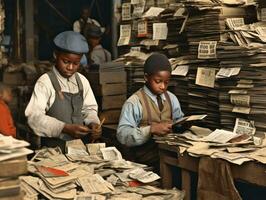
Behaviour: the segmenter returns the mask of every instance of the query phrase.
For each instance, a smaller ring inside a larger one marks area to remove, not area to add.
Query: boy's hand
[[[101,137],[102,133],[102,129],[100,125],[95,123],[92,123],[88,125],[89,129],[89,133],[91,133],[90,138],[90,140],[93,144],[93,142]]]
[[[166,122],[162,122],[164,123],[154,123],[152,124],[150,129],[150,133],[155,135],[162,136],[167,134],[171,132],[172,132],[172,123]]]
[[[73,137],[74,138],[81,138],[87,135],[89,131],[89,128],[85,126],[76,124],[65,124],[64,129],[63,127],[63,132]]]

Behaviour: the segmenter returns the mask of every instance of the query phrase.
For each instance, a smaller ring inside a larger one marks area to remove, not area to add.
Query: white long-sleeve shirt
[[[28,119],[29,126],[33,129],[34,133],[40,136],[49,137],[58,137],[62,131],[64,127],[65,123],[53,117],[46,115],[46,113],[50,108],[53,104],[55,100],[55,91],[53,86],[48,75],[44,73],[37,81],[35,85],[34,90],[29,103],[25,111],[25,114]],[[80,78],[83,85],[83,101],[82,114],[84,119],[84,123],[87,125],[93,122],[99,124],[99,119],[97,114],[98,106],[94,96],[93,92],[89,83],[87,79],[82,75],[78,74]],[[75,76],[75,74],[71,77],[67,79],[61,76],[55,67],[53,69],[59,82],[62,92],[75,93],[79,91],[78,85]]]

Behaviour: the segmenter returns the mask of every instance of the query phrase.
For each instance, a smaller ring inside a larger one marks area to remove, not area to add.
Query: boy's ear
[[[148,80],[148,74],[146,73],[145,72],[144,77],[145,82],[149,81]]]
[[[53,54],[53,58],[56,59],[57,58],[57,54],[54,50]]]

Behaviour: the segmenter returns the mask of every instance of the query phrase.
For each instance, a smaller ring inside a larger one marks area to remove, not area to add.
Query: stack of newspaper
[[[143,66],[145,61],[148,57],[151,54],[147,54],[139,51],[132,50],[128,53],[123,55],[115,61],[118,62],[124,62],[126,66],[127,78],[127,92],[128,96],[129,96],[135,92],[140,88],[143,86],[144,80],[144,75]]]
[[[15,139],[10,136],[4,136],[0,134],[0,169],[1,167],[0,174],[0,199],[4,198],[9,199],[22,199],[23,195],[21,191],[21,186],[19,180],[19,176],[27,173],[27,159],[26,155],[27,155],[33,152],[26,148],[30,144],[24,141]]]
[[[245,7],[242,5],[231,7],[220,3],[216,3],[219,1],[203,1],[197,1],[197,3],[190,1],[185,1],[185,5],[188,11],[189,15],[185,28],[185,32],[187,33],[189,43],[190,42],[198,42],[206,40],[215,41],[222,41],[226,40],[227,36],[226,21],[227,18],[244,18],[248,22],[253,21],[256,17],[256,12],[255,7],[251,8],[248,6]]]
[[[168,89],[176,95],[181,105],[181,106],[183,113],[189,114],[189,112],[188,105],[189,107],[188,98],[188,89],[189,79],[187,76],[187,75],[189,71],[189,65],[180,63],[180,59],[178,58],[172,58],[168,61],[170,61],[172,68],[173,69],[170,83],[168,87]]]
[[[183,99],[188,99],[188,114],[197,114],[204,113],[208,115],[204,123],[205,126],[214,129],[220,127],[220,120],[221,116],[219,112],[220,105],[219,104],[220,87],[216,80],[216,75],[220,68],[220,63],[223,61],[230,60],[234,56],[229,54],[234,52],[235,56],[241,55],[242,48],[233,42],[229,43],[231,30],[227,26],[228,19],[232,19],[234,26],[238,26],[237,19],[242,19],[248,21],[254,20],[254,16],[248,14],[249,9],[254,9],[255,14],[255,7],[251,6],[247,6],[243,7],[242,3],[233,7],[229,7],[218,1],[183,1],[188,12],[188,18],[184,30],[187,35],[188,45],[188,51],[185,56],[177,58],[176,66],[173,73],[178,75],[179,79],[177,79],[177,89],[179,85],[184,85],[184,81],[182,81],[181,77],[187,77],[189,81],[187,86],[187,97],[185,96],[185,92],[181,92],[180,98],[184,101]],[[252,51],[246,52],[245,56]],[[226,47],[228,51],[225,50]]]
[[[30,162],[28,167],[33,176],[25,176],[21,178],[27,196],[32,196],[37,193],[49,199],[83,199],[87,198],[98,199],[136,199],[183,199],[184,193],[175,189],[171,190],[163,190],[156,187],[152,186],[160,177],[151,171],[148,171],[145,165],[134,163],[123,159],[120,152],[114,147],[105,147],[105,143],[97,143],[84,145],[81,140],[74,140],[66,143],[66,148],[67,154],[62,154],[59,148],[51,149],[45,149],[39,150]]]
[[[248,161],[254,160],[264,164],[266,164],[266,138],[259,140],[251,135],[254,130],[250,126],[248,122],[242,119],[238,119],[238,120],[233,131],[229,131],[221,129],[217,129],[214,131],[202,127],[192,126],[189,131],[187,131],[182,134],[169,134],[165,137],[157,137],[155,142],[169,145],[178,146],[181,154],[187,151],[189,155],[197,157],[202,156],[209,156],[213,158],[220,158],[228,161],[232,163],[240,165]]]

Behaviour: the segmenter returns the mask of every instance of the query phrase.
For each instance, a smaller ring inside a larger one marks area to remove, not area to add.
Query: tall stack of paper
[[[187,75],[189,70],[189,65],[185,63],[183,64],[182,62],[183,60],[179,58],[174,58],[170,59],[171,64],[172,68],[173,69],[170,83],[168,87],[168,89],[176,95],[180,103],[183,113],[185,113],[187,115],[189,114],[188,105],[189,107],[188,98],[188,89],[189,79]]]
[[[216,3],[211,3],[207,6],[203,6],[200,4],[194,4],[188,1],[185,4],[188,10],[189,16],[186,24],[185,31],[187,32],[188,40],[191,41],[198,41],[207,40],[222,41],[226,40],[227,35],[226,34],[226,23],[225,18],[244,18],[245,22],[250,22],[255,16],[255,7],[252,13],[251,8],[247,7],[226,7]],[[206,2],[205,0],[201,2]]]
[[[105,118],[105,124],[114,124],[118,123],[121,110],[122,106],[125,101],[127,97],[127,82],[126,78],[125,65],[120,62],[107,62],[109,63],[104,63],[95,68],[88,73],[87,77],[89,80],[95,96],[99,107],[99,115],[101,119]]]
[[[4,198],[9,199],[22,199],[23,195],[20,190],[21,186],[20,185],[19,176],[27,173],[27,159],[26,155],[32,153],[32,151],[24,147],[29,146],[28,142],[17,140],[10,136],[4,136],[0,134],[0,169],[1,167],[0,174],[0,199]]]
[[[126,67],[125,67],[127,74],[127,95],[129,96],[131,95],[143,86],[144,80],[144,75],[143,66],[145,61],[148,57],[150,55],[139,51],[132,51],[122,56],[118,59],[115,61],[125,63]]]
[[[266,132],[266,125],[263,119],[266,114],[265,94],[264,93],[266,86],[265,77],[266,68],[265,64],[266,58],[266,45],[261,43],[261,47],[255,47],[251,48],[234,46],[225,47],[222,55],[223,59],[221,62],[221,66],[223,70],[224,77],[220,82],[222,89],[220,97],[222,101],[220,108],[221,113],[223,116],[222,122],[226,128],[233,128],[236,118],[237,117],[247,119],[253,122],[256,128],[256,133],[258,134]]]
[[[247,21],[251,21],[253,17],[249,15],[248,9],[252,9],[249,7],[227,7],[219,1],[185,1],[181,1],[184,3],[188,13],[188,17],[185,26],[184,31],[187,36],[188,46],[188,50],[184,56],[178,58],[177,66],[174,71],[182,69],[182,68],[189,69],[188,73],[185,75],[189,81],[188,88],[188,94],[186,98],[184,95],[183,99],[188,99],[188,114],[207,114],[208,116],[201,125],[211,128],[220,128],[219,98],[219,90],[220,88],[215,76],[219,69],[221,60],[220,54],[224,52],[219,51],[219,44],[224,41],[228,41],[229,37],[229,29],[227,28],[226,19],[234,17],[235,18],[239,18],[241,17]]]

